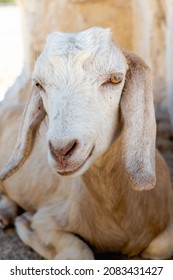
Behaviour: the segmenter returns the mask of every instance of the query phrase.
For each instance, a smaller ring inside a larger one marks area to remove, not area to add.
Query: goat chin
[[[156,131],[150,71],[143,61],[135,55],[124,52],[111,40],[110,30],[99,28],[93,28],[80,33],[68,35],[63,33],[55,32],[48,37],[46,48],[36,63],[32,81],[35,81],[46,73],[46,82],[34,85],[29,99],[26,106],[15,150],[6,167],[0,176],[1,180],[1,187],[8,197],[22,207],[27,212],[22,216],[16,219],[16,229],[23,242],[32,248],[45,258],[62,259],[94,259],[90,246],[106,251],[116,251],[133,256],[144,252],[143,256],[148,256],[152,258],[165,258],[173,255],[173,245],[170,241],[172,237],[173,205],[173,193],[168,168],[163,158],[155,148],[155,139]],[[17,136],[18,127],[23,109],[22,105],[9,105],[8,111],[5,100],[0,109],[0,159],[0,168],[2,168],[12,152]],[[16,213],[16,207],[3,198],[0,208],[0,215],[7,214],[6,207],[10,207],[13,220]],[[47,154],[50,147],[54,159],[49,157],[49,165],[47,159]],[[60,176],[57,172],[55,158],[62,169],[58,169]],[[82,165],[76,165],[76,158]],[[72,75],[68,76],[70,68]],[[79,170],[68,167],[73,166]],[[42,122],[45,117],[47,122]]]

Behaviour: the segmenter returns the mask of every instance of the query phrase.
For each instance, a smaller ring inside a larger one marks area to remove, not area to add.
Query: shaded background
[[[173,179],[173,80],[173,0],[39,0],[17,0],[17,7],[8,3],[8,7],[4,4],[0,6],[0,95],[3,96],[7,88],[11,83],[12,85],[5,95],[5,99],[0,104],[0,113],[4,110],[10,110],[12,105],[17,104],[24,106],[27,98],[30,87],[30,78],[35,61],[42,50],[44,46],[47,34],[57,30],[67,32],[77,32],[93,26],[108,27],[112,28],[113,36],[122,48],[136,53],[142,57],[151,68],[153,74],[154,96],[157,121],[158,126],[157,141],[157,146],[164,156],[170,168]],[[37,258],[37,255],[32,255],[31,251],[24,246],[18,239],[14,233],[13,228],[5,232],[0,232],[0,248],[2,253],[0,259],[7,258]],[[17,255],[14,251],[10,253],[14,246],[18,246]],[[19,77],[13,82],[14,77],[19,74]],[[0,1],[1,2],[10,2],[8,1]]]

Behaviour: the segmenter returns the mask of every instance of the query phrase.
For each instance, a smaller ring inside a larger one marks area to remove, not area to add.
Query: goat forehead
[[[86,74],[86,78],[90,76],[99,75],[103,75],[108,74],[114,71],[121,72],[125,73],[126,69],[126,61],[124,56],[118,46],[114,43],[112,41],[110,37],[110,31],[106,29],[98,28],[92,28],[83,32],[74,34],[70,34],[55,32],[49,35],[47,41],[45,48],[43,52],[38,60],[36,64],[35,71],[39,75],[44,79],[44,76],[48,77],[48,73],[52,78],[56,75],[60,73],[60,77],[64,76],[74,78],[76,74],[83,79],[83,75]]]
[[[106,47],[110,44],[111,40],[111,33],[109,29],[105,29],[96,27],[95,28],[91,28],[82,32],[78,33],[70,33],[54,32],[50,34],[47,38],[46,47],[47,50],[48,48],[49,53],[53,53],[61,55],[65,53],[69,53],[70,52],[74,53],[79,51],[80,50],[89,50],[93,51],[101,46],[102,44],[102,48]]]

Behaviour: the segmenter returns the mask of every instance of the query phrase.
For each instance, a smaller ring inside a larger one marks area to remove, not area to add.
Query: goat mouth
[[[73,174],[80,170],[84,165],[88,159],[92,154],[94,149],[94,146],[93,146],[89,154],[86,158],[81,165],[74,169],[69,171],[65,171],[61,172],[62,171],[57,171],[58,174],[62,176],[68,176]]]

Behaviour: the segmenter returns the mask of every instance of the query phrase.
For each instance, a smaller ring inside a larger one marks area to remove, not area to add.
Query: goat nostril
[[[68,142],[68,143],[63,145],[63,147],[61,144],[61,147],[57,147],[55,148],[49,140],[49,146],[51,153],[55,159],[64,160],[71,157],[74,152],[75,151],[78,144],[78,141],[75,139]]]
[[[77,140],[73,140],[72,142],[67,145],[67,149],[65,154],[64,155],[65,157],[68,156],[70,157],[73,153],[77,146]]]

